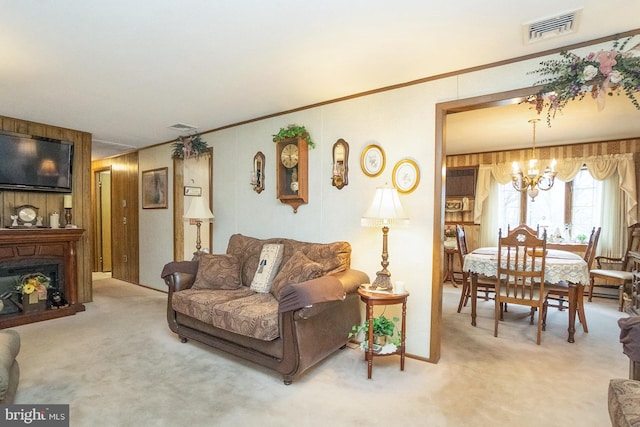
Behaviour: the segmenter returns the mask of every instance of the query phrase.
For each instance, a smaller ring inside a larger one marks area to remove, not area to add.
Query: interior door
[[[96,246],[98,250],[99,271],[104,272],[112,272],[112,266],[111,229],[111,170],[103,170],[96,173],[96,181],[97,221],[97,231],[96,236],[99,241]]]

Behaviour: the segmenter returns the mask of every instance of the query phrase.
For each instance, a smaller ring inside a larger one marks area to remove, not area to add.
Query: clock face
[[[18,217],[22,223],[27,224],[35,224],[35,222],[37,217],[37,213],[36,208],[26,205],[18,208],[17,213]]]
[[[298,163],[298,148],[296,144],[286,144],[281,153],[281,161],[283,165],[287,168],[291,168],[295,167]]]

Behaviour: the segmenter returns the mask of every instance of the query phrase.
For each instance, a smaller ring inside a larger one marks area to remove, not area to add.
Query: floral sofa
[[[217,255],[201,254],[190,261],[174,262],[166,264],[161,275],[168,287],[167,319],[171,330],[176,333],[183,342],[192,339],[254,362],[276,371],[282,375],[285,384],[289,384],[306,370],[345,345],[352,325],[360,323],[360,310],[357,288],[370,280],[365,273],[350,268],[351,245],[347,242],[311,243],[282,238],[260,239],[236,234],[230,237],[226,253]]]

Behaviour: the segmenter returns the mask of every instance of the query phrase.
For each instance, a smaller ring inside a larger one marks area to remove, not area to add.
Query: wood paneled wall
[[[567,158],[574,158],[627,153],[640,153],[640,137],[635,139],[622,140],[549,147],[537,147],[536,152],[538,159]],[[446,166],[450,167],[473,166],[483,164],[522,162],[528,160],[531,154],[531,148],[516,150],[476,153],[446,156]]]
[[[640,190],[640,138],[635,139],[621,140],[550,147],[536,147],[536,155],[540,159],[588,157],[592,156],[630,153],[634,154],[636,177],[636,188]],[[446,156],[446,167],[478,166],[482,164],[522,162],[527,161],[532,150],[526,149],[507,151],[476,153]],[[480,225],[472,223],[472,211],[468,216],[469,221],[446,217],[450,214],[445,214],[445,224],[451,226],[457,223],[463,223],[467,236],[469,250],[477,249],[478,245],[480,229]],[[457,262],[455,268],[459,268]],[[640,215],[640,205],[638,209]]]
[[[134,152],[97,161],[91,163],[91,201],[94,212],[96,207],[95,174],[98,170],[111,169],[111,217],[112,231],[111,235],[112,261],[112,277],[132,283],[139,283],[139,217],[138,210],[139,206],[138,187],[138,152]],[[99,230],[92,229],[91,234],[93,238]]]
[[[92,137],[90,133],[22,120],[8,117],[0,116],[0,129],[6,131],[70,141],[74,146],[74,152],[72,186],[72,222],[80,228],[86,230],[76,245],[77,253],[77,267],[78,301],[84,303],[92,300],[92,249],[90,237],[91,223],[92,218],[90,204],[91,180],[90,176],[91,156],[91,145]],[[2,227],[8,227],[11,223],[10,215],[14,214],[15,207],[25,204],[30,204],[39,208],[39,214],[48,220],[49,214],[55,211],[64,213],[63,204],[63,194],[41,192],[0,190],[0,220]],[[11,159],[2,159],[3,162]]]

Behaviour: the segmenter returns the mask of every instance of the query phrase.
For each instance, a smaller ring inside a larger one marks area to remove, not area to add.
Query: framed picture
[[[379,145],[371,144],[364,148],[361,155],[361,168],[365,175],[372,177],[380,175],[383,171],[385,167],[386,161],[384,150]]]
[[[168,167],[144,171],[142,173],[142,209],[167,209],[167,203],[168,171]]]
[[[187,196],[201,196],[202,194],[202,187],[188,186],[184,186],[184,195]]]
[[[396,164],[393,170],[392,176],[393,186],[401,193],[412,193],[417,187],[420,180],[420,173],[419,168],[416,162],[410,159],[403,159]]]

